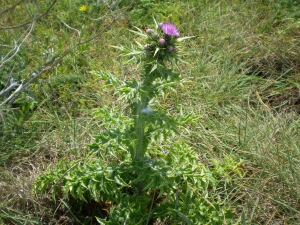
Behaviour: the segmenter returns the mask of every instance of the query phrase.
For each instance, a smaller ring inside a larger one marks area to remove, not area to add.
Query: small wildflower
[[[179,32],[176,27],[176,26],[170,23],[165,23],[160,25],[161,28],[164,33],[165,34],[169,36],[173,36],[178,37],[180,36]]]
[[[152,29],[148,29],[150,28],[146,29],[146,33],[148,34],[152,32]]]
[[[145,44],[144,49],[148,49],[148,45],[146,45]]]
[[[174,49],[174,47],[170,46],[169,49],[169,50],[171,53]]]
[[[85,5],[83,5],[78,9],[82,12],[86,12],[87,10],[87,6]]]
[[[165,42],[165,38],[164,40],[163,38],[159,40],[159,42],[161,45],[165,44],[166,40]]]

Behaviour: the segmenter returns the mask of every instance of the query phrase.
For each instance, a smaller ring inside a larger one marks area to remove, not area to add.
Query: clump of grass
[[[191,65],[192,82],[188,89],[184,90],[180,102],[185,102],[183,109],[203,113],[203,119],[198,127],[194,127],[191,140],[194,145],[198,146],[201,152],[205,151],[208,157],[221,156],[225,154],[232,154],[249,162],[249,180],[245,179],[239,182],[240,188],[238,192],[245,198],[241,203],[238,199],[237,204],[245,206],[241,214],[242,222],[266,223],[288,221],[292,223],[299,220],[299,169],[298,165],[299,151],[299,141],[297,137],[299,133],[299,126],[298,103],[292,100],[299,96],[299,89],[296,83],[298,71],[297,53],[292,50],[289,55],[290,47],[287,43],[292,43],[293,49],[299,48],[299,42],[287,31],[285,26],[276,26],[266,32],[265,28],[272,25],[272,15],[277,12],[272,8],[264,8],[263,2],[258,8],[250,1],[242,7],[238,5],[232,5],[221,2],[217,4],[211,3],[209,9],[202,11],[197,21],[193,16],[192,28],[196,26],[202,31],[199,39],[194,41],[201,51],[192,52],[192,56],[199,60]],[[287,14],[284,21],[290,25],[289,30],[297,31],[297,24]],[[263,39],[268,39],[264,45],[251,43],[254,38]],[[275,61],[267,55],[273,55],[275,50],[279,56]],[[268,15],[262,14],[262,8],[273,13]],[[287,41],[278,48],[280,40]],[[275,67],[282,65],[280,69]]]

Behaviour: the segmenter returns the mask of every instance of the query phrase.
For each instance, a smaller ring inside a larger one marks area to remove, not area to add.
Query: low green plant
[[[91,152],[86,158],[78,161],[58,164],[57,168],[38,178],[35,187],[39,192],[49,191],[55,199],[63,199],[66,195],[72,203],[72,208],[82,210],[85,203],[96,202],[102,206],[93,216],[101,224],[151,224],[155,223],[186,224],[232,224],[233,214],[226,202],[216,190],[222,188],[223,183],[218,181],[220,176],[233,174],[243,176],[238,168],[240,163],[228,158],[222,162],[213,161],[214,169],[207,167],[199,161],[198,154],[180,139],[178,133],[188,131],[188,124],[198,121],[199,115],[185,115],[181,113],[170,115],[163,111],[158,99],[166,93],[176,90],[177,85],[183,83],[180,74],[173,71],[179,59],[180,47],[180,42],[192,37],[181,37],[175,25],[169,23],[159,24],[155,23],[155,28],[149,29],[144,32],[138,28],[132,32],[147,40],[145,45],[136,41],[137,47],[114,47],[121,50],[126,57],[138,63],[143,69],[141,75],[137,78],[122,81],[112,74],[103,71],[91,73],[99,75],[100,80],[106,81],[103,87],[112,87],[120,101],[128,103],[124,107],[102,108],[95,111],[95,117],[101,120],[101,131],[90,146]]]

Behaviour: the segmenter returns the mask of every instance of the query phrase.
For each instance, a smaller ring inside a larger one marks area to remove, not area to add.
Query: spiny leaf
[[[157,69],[157,64],[155,64],[152,68],[150,72],[150,74],[155,70]]]
[[[147,35],[142,32],[142,31],[138,28],[135,29],[139,30],[139,32],[132,30],[128,30],[131,32],[136,34],[145,38],[147,38]]]

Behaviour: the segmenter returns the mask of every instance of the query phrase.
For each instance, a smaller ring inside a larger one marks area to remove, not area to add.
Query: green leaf
[[[143,47],[141,43],[137,41],[135,41],[139,47],[143,49]]]
[[[183,214],[177,210],[173,209],[171,210],[176,213],[180,218],[184,220],[185,223],[186,221],[186,223],[194,225],[193,221],[192,221],[189,219]]]
[[[131,52],[126,54],[126,56],[135,55],[140,55],[144,53],[143,51],[138,51],[134,50],[136,51],[131,51]]]
[[[157,69],[157,64],[155,64],[152,68],[150,72],[150,74],[155,70]]]
[[[155,53],[154,51],[154,56],[159,52],[160,48],[156,48]]]
[[[97,221],[100,225],[107,225],[107,223],[108,221],[104,219],[98,218],[100,217],[95,217]]]
[[[148,36],[142,32],[142,30],[136,27],[135,28],[139,31],[129,30],[129,31],[136,34],[145,38],[149,37]]]
[[[116,183],[122,186],[130,187],[129,186],[118,174],[114,176],[114,181],[115,179]]]

